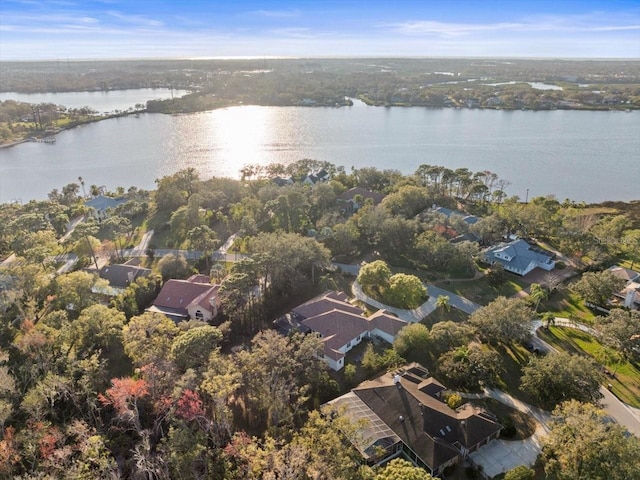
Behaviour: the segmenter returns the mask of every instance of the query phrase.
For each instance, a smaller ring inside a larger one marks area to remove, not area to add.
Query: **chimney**
[[[395,385],[399,388],[401,388],[402,387],[401,382],[401,378],[399,374],[395,374],[393,378],[393,381]]]

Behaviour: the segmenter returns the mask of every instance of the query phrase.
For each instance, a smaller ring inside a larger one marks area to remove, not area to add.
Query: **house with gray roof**
[[[102,220],[108,217],[108,210],[116,208],[119,205],[127,202],[127,198],[123,197],[116,198],[99,195],[85,202],[85,206],[89,209],[89,214],[97,220]]]
[[[282,334],[288,334],[295,330],[304,333],[315,333],[323,340],[324,348],[324,360],[333,370],[338,371],[344,367],[347,352],[367,338],[377,337],[391,344],[400,330],[409,324],[383,310],[367,317],[362,309],[349,303],[346,295],[342,292],[328,291],[296,307],[290,312],[274,321],[276,327]]]
[[[550,253],[529,244],[521,238],[507,243],[502,243],[486,250],[484,254],[485,260],[490,264],[501,263],[505,270],[523,276],[532,271],[533,269],[538,268],[548,271],[552,270],[555,266],[555,261]]]
[[[466,224],[472,225],[478,222],[479,218],[477,216],[450,209],[445,207],[438,207],[434,205],[433,209],[437,212],[444,215],[448,218],[454,215],[460,216]]]
[[[387,373],[373,380],[362,383],[345,395],[332,401],[328,404],[341,411],[356,424],[364,424],[354,444],[369,465],[379,465],[401,455],[428,471],[432,476],[440,476],[445,468],[457,463],[482,446],[499,437],[502,427],[490,412],[467,404],[453,410],[440,398],[445,387],[430,376],[428,370],[416,363],[405,366],[395,372]]]
[[[109,290],[101,292],[111,296],[119,294],[138,278],[151,276],[152,271],[149,269],[140,267],[135,265],[121,264],[115,264],[111,265],[106,265],[101,268],[98,273],[99,277],[106,280],[109,284]]]

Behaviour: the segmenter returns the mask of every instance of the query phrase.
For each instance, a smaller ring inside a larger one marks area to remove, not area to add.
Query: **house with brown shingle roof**
[[[147,311],[162,313],[175,321],[180,321],[190,319],[195,320],[210,321],[218,314],[220,285],[211,285],[209,277],[203,275],[194,275],[185,280],[170,279],[164,285],[152,305]]]
[[[322,338],[324,345],[324,360],[333,370],[338,371],[344,367],[346,353],[366,338],[376,337],[392,344],[397,334],[408,323],[382,310],[367,318],[363,309],[348,303],[348,297],[342,292],[328,291],[296,307],[290,312],[274,321],[275,326],[282,334],[287,334],[293,331],[299,331],[305,333],[315,333]]]
[[[358,211],[364,205],[360,202],[366,202],[366,200],[371,200],[374,205],[378,205],[384,199],[385,195],[381,193],[368,190],[361,187],[354,187],[338,195],[337,199],[340,203],[344,214],[349,215]],[[361,196],[362,200],[358,201]],[[357,195],[359,198],[355,199]]]
[[[394,457],[402,455],[435,476],[439,476],[445,468],[458,462],[482,446],[499,437],[502,427],[489,412],[467,404],[454,410],[441,400],[440,396],[445,387],[430,376],[427,370],[419,364],[410,364],[396,371],[362,383],[347,394],[328,403],[336,408],[344,410],[344,414],[356,422],[364,420],[363,432],[354,444],[369,464],[374,465],[384,463]]]

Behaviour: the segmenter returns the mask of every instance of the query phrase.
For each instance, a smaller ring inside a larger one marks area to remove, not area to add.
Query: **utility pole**
[[[528,204],[529,189],[527,187],[526,192],[526,198],[525,203]]]

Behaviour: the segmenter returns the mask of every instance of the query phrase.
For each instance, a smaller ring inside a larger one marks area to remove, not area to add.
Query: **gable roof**
[[[370,323],[369,330],[378,329],[395,337],[402,328],[406,327],[409,323],[390,314],[385,310],[379,310],[368,318]]]
[[[324,354],[335,361],[346,356],[339,350],[359,336],[367,334],[377,329],[394,337],[408,323],[382,310],[375,313],[368,318],[364,316],[365,311],[358,307],[348,303],[346,294],[334,291],[328,291],[296,307],[289,313],[275,320],[274,324],[282,333],[287,334],[296,329],[304,333],[314,331],[322,337],[324,344]]]
[[[608,268],[608,272],[609,271],[617,277],[622,279],[628,282],[632,281],[636,279],[640,276],[640,273],[636,272],[636,271],[618,266],[613,266]]]
[[[333,310],[305,319],[301,323],[316,332],[320,334],[325,344],[325,349],[336,350],[336,351],[360,335],[369,331],[369,322],[367,318],[353,313],[341,310],[333,309]]]
[[[186,280],[169,279],[163,286],[160,292],[154,301],[151,310],[161,312],[175,318],[179,317],[186,318],[188,315],[188,308],[192,306],[200,306],[205,309],[211,310],[211,300],[216,300],[218,291],[221,286],[208,283],[209,277],[202,275],[195,275]]]
[[[309,318],[331,310],[338,309],[342,311],[349,312],[358,315],[364,314],[364,310],[351,304],[341,298],[337,292],[327,292],[312,299],[305,303],[294,308],[292,311],[298,318],[303,319]]]
[[[125,288],[136,280],[137,278],[149,276],[152,273],[150,269],[140,267],[131,265],[119,264],[114,264],[112,265],[106,265],[101,268],[99,272],[99,277],[108,281],[111,287],[120,288]]]

